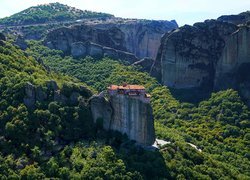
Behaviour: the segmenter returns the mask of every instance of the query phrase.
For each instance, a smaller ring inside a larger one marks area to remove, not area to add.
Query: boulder
[[[42,102],[46,100],[47,98],[47,94],[45,90],[40,86],[38,87],[37,87],[35,92],[36,94],[36,101]]]
[[[112,108],[113,106],[113,111],[112,120],[110,124],[110,129],[113,130],[118,131],[122,133],[127,135],[129,139],[134,140],[138,143],[144,145],[151,145],[154,143],[155,139],[154,123],[153,116],[153,112],[150,103],[146,103],[142,101],[139,99],[123,95],[116,95],[110,97],[110,101]]]
[[[225,44],[225,48],[223,50],[221,54],[221,56],[216,66],[215,85],[215,89],[220,89],[220,87],[228,88],[233,87],[235,87],[235,83],[237,75],[242,72],[237,72],[243,63],[245,67],[249,65],[246,64],[250,63],[250,27],[246,26],[244,26],[238,29],[235,33],[234,33],[229,36]]]
[[[59,91],[61,90],[58,90],[54,92],[54,99],[53,100],[62,104],[65,105],[68,103],[68,98]]]
[[[77,105],[78,103],[78,99],[80,96],[81,95],[77,92],[72,92],[69,98],[69,102],[70,101],[69,103],[72,105]]]
[[[59,88],[56,82],[57,81],[51,80],[49,81],[46,82],[46,83],[48,90],[57,91]]]
[[[35,91],[35,86],[29,82],[27,82],[25,86],[25,95],[23,101],[27,108],[34,109],[35,107],[36,98]]]

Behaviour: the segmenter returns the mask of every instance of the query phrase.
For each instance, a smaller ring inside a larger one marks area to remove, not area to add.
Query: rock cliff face
[[[246,11],[246,12],[241,13],[237,15],[225,15],[218,18],[217,20],[221,21],[228,22],[238,25],[240,24],[244,24],[250,21],[250,11]]]
[[[250,103],[250,74],[249,70],[250,66],[250,26],[241,26],[236,32],[229,36],[226,42],[225,47],[222,52],[221,56],[216,66],[215,85],[215,89],[220,89],[233,88],[239,90],[242,95],[246,98],[249,105]]]
[[[214,75],[214,64],[216,64],[221,55],[221,51],[222,51],[225,45],[225,40],[227,36],[228,36],[237,30],[237,26],[226,22],[219,22],[214,20],[210,20],[203,23],[198,23],[191,26],[186,25],[176,30],[166,34],[162,39],[162,43],[159,52],[158,58],[157,60],[161,67],[161,80],[163,84],[172,87],[179,88],[208,87],[212,88]]]
[[[155,140],[154,125],[152,112],[152,108],[149,102],[148,103],[144,102],[139,99],[123,95],[116,95],[112,96],[107,100],[101,95],[95,96],[90,100],[92,115],[95,122],[101,120],[103,124],[103,128],[107,130],[115,130],[127,135],[129,139],[134,140],[138,143],[144,145],[152,145]]]
[[[101,123],[101,124],[105,130],[109,130],[113,112],[112,106],[111,106],[110,102],[101,95],[95,95],[89,100],[90,104],[92,116],[95,123]],[[100,121],[102,122],[97,122]]]
[[[194,88],[203,88],[208,91],[217,90],[228,88],[233,88],[238,89],[246,100],[250,99],[249,93],[250,93],[249,73],[245,68],[249,66],[250,60],[250,32],[248,23],[246,21],[248,16],[240,14],[239,17],[235,16],[223,16],[216,20],[208,20],[203,23],[197,23],[192,26],[188,26],[186,25],[164,35],[161,41],[161,45],[159,49],[157,59],[154,66],[162,70],[157,76],[162,83],[167,86],[181,89]],[[242,24],[237,26],[238,23]]]
[[[77,26],[65,27],[56,29],[50,32],[46,37],[44,41],[45,45],[47,45],[51,48],[58,49],[70,54],[70,50],[73,43],[90,41],[100,45],[110,47],[115,49],[126,50],[123,43],[123,35],[119,28],[111,28],[108,30],[97,29],[91,26],[85,25],[75,25]]]
[[[162,35],[166,32],[173,29],[179,27],[175,21],[160,21],[138,20],[127,20],[115,18],[108,21],[88,22],[84,22],[84,24],[72,26],[67,28],[65,27],[53,30],[54,31],[49,32],[44,41],[44,44],[51,48],[58,49],[64,51],[65,53],[72,54],[75,56],[83,57],[86,55],[85,50],[81,50],[81,52],[76,52],[76,44],[83,43],[89,41],[99,45],[103,47],[107,47],[111,49],[128,52],[133,54],[139,58],[148,57],[155,58],[157,53],[158,48],[160,44],[160,40]],[[120,52],[121,56],[117,55],[119,59],[124,53]]]
[[[157,51],[160,45],[160,42],[162,35],[171,30],[178,28],[178,24],[174,21],[170,21],[142,20],[118,20],[118,24],[116,19],[116,21],[115,21],[110,23],[110,22],[96,24],[95,26],[99,28],[112,28],[116,27],[116,28],[120,29],[124,36],[124,44],[126,51],[127,51],[134,54],[138,57],[140,58],[149,57],[155,59],[156,55],[157,55]]]
[[[24,91],[25,97],[24,95],[23,101],[26,106],[31,109],[34,109],[35,107],[36,102],[44,102],[49,100],[51,101],[55,101],[63,104],[76,105],[79,103],[79,99],[80,97],[87,98],[91,97],[92,93],[90,90],[83,86],[79,86],[76,90],[74,87],[70,93],[64,91],[65,87],[61,88],[60,90],[57,84],[54,80],[51,80],[46,82],[46,86],[47,87],[43,88],[40,86],[37,87],[29,82],[25,85]]]

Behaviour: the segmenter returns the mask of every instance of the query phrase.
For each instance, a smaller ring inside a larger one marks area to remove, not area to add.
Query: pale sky
[[[237,14],[245,11],[250,10],[250,0],[0,0],[0,18],[6,17],[23,10],[31,6],[47,3],[57,2],[78,8],[78,9],[95,11],[108,13],[113,14],[117,17],[132,18],[152,19],[159,20],[170,20],[175,19],[179,25],[189,24],[191,25],[196,22],[200,22],[209,19],[214,19],[220,16],[220,15]]]

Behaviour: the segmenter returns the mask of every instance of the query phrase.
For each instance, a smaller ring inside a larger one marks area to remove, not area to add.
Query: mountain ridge
[[[0,19],[0,25],[10,25],[14,26],[19,25],[35,24],[44,23],[54,22],[71,21],[75,21],[79,19],[101,18],[105,19],[106,18],[111,18],[115,16],[110,14],[90,11],[77,9],[57,2],[55,3],[43,4],[41,5],[33,6],[13,15]]]

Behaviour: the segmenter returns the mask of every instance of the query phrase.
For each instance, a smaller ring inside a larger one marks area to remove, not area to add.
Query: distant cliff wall
[[[250,48],[250,26],[241,26],[236,32],[229,36],[226,42],[225,47],[222,52],[222,54],[216,66],[215,84],[214,87],[217,90],[222,89],[233,88],[239,90],[240,94],[246,99],[248,104],[250,105]]]
[[[157,54],[158,49],[160,45],[161,38],[165,33],[174,29],[178,28],[177,22],[173,21],[158,21],[142,20],[140,21],[135,21],[118,24],[114,25],[117,27],[124,33],[125,45],[127,51],[132,53],[136,55],[136,56],[140,58],[149,57],[155,59]]]
[[[112,21],[106,22],[107,21],[93,22],[85,22],[85,24],[66,27],[56,29],[49,32],[44,41],[44,44],[51,48],[62,50],[66,53],[71,54],[72,44],[78,42],[83,42],[89,41],[99,45],[111,48],[116,50],[125,51],[133,54],[139,58],[150,57],[155,59],[160,44],[160,40],[162,35],[168,31],[178,27],[177,23],[174,21],[160,21],[138,20],[112,19]]]
[[[213,88],[214,66],[217,62],[221,56],[221,52],[225,45],[225,40],[227,36],[228,36],[237,30],[237,26],[235,25],[224,22],[220,22],[213,20],[202,23],[198,23],[191,26],[186,25],[170,33],[165,34],[162,39],[162,43],[159,52],[157,60],[161,67],[161,82],[165,85],[172,87],[179,88],[188,88],[199,87],[203,86]]]
[[[161,69],[156,76],[164,85],[178,89],[201,88],[207,91],[218,90],[232,88],[238,90],[248,103],[250,100],[250,77],[250,72],[246,69],[250,67],[250,29],[249,22],[246,22],[250,16],[249,11],[238,16],[223,16],[216,20],[208,20],[202,23],[196,23],[192,26],[186,25],[166,34],[162,38],[161,43],[155,63],[155,68]]]

